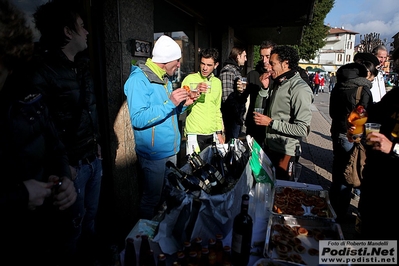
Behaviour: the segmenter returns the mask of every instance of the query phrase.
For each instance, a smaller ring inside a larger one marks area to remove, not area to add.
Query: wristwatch
[[[269,127],[272,127],[273,125],[274,120],[272,119],[269,123]]]
[[[391,151],[391,155],[397,157],[399,157],[399,143],[393,143],[393,146]]]

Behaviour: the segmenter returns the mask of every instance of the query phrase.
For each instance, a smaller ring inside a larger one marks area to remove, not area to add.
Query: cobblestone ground
[[[332,144],[330,134],[330,122],[326,118],[326,114],[320,111],[312,104],[312,114],[311,131],[306,139],[303,140],[302,151],[302,155],[299,161],[304,167],[302,170],[301,176],[299,180],[301,182],[320,185],[323,189],[328,190],[331,184],[332,178],[331,171],[332,173],[332,161],[333,157],[332,148]],[[348,219],[340,224],[345,239],[358,239],[357,233],[355,229],[358,201],[352,198],[351,204],[351,208],[348,213]],[[315,99],[316,106],[320,103],[320,99]],[[328,97],[328,93],[325,93],[324,97]]]

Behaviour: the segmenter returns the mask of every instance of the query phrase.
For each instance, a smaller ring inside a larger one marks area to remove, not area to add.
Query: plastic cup
[[[206,81],[207,87],[207,89],[205,93],[210,93],[211,89],[211,81]]]
[[[246,77],[242,77],[241,80],[242,85],[242,89],[245,90],[247,85],[247,78]]]
[[[264,111],[264,108],[254,108],[254,111],[263,115]]]
[[[190,98],[194,98],[198,95],[198,91],[197,87],[199,83],[190,83]]]
[[[366,135],[372,132],[380,132],[380,130],[381,124],[375,123],[366,123],[365,126],[365,131]],[[373,142],[371,141],[367,141],[366,144],[369,145],[373,145]]]
[[[301,174],[302,169],[302,165],[298,163],[295,164],[294,174],[294,178],[295,182],[297,182]]]

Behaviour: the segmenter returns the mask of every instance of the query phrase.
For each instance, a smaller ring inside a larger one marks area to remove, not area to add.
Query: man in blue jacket
[[[178,125],[178,117],[198,96],[190,98],[188,92],[182,88],[173,90],[170,78],[180,66],[181,49],[177,43],[170,37],[163,35],[155,43],[152,54],[153,58],[148,58],[146,62],[138,61],[136,65],[132,66],[130,75],[124,86],[124,92],[127,97],[127,102],[135,140],[135,149],[143,173],[142,188],[142,195],[140,205],[140,219],[152,219],[161,201],[162,190],[167,173],[166,162],[171,161],[176,164],[177,154],[180,150],[181,136]]]

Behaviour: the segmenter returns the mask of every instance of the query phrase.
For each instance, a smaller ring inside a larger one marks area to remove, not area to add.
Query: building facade
[[[335,72],[341,66],[348,63],[353,62],[353,58],[355,53],[355,38],[358,33],[343,28],[338,28],[330,28],[326,38],[325,39],[326,44],[323,48],[319,49],[317,53],[315,58],[309,62],[300,61],[302,67],[306,69],[310,67],[323,69],[326,72]]]

